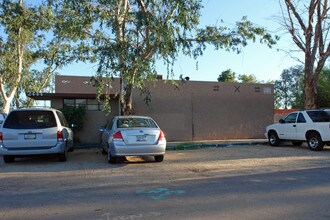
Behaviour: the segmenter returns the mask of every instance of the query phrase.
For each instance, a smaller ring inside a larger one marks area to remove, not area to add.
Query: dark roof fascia
[[[74,93],[40,93],[33,92],[29,93],[26,93],[26,96],[32,99],[37,100],[46,100],[60,98],[74,98],[78,99],[80,98],[89,99],[96,99],[96,94],[92,94]],[[114,94],[110,94],[110,98],[113,99],[117,99],[118,97],[118,95]],[[104,99],[105,97],[105,96],[104,94],[99,98]]]

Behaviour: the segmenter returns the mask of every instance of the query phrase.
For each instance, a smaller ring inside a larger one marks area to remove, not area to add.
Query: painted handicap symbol
[[[148,194],[152,195],[149,197],[154,200],[162,200],[174,194],[183,194],[186,192],[183,190],[172,190],[165,188],[157,188],[159,189],[147,190],[143,190],[145,189],[140,190],[136,190],[136,193],[139,194]]]

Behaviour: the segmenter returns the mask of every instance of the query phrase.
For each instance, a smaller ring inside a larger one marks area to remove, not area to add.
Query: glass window
[[[306,123],[305,117],[304,117],[302,113],[299,113],[297,121],[297,123]]]
[[[52,111],[13,111],[8,115],[8,119],[5,121],[4,128],[17,129],[29,129],[46,128],[57,127],[55,117]]]
[[[307,111],[307,113],[313,122],[330,122],[330,118],[328,114],[324,111]]]
[[[87,110],[94,111],[98,111],[103,110],[103,106],[102,101],[98,102],[97,99],[63,99],[64,107],[64,108],[73,107],[77,107],[75,108],[81,107],[85,108]]]
[[[97,100],[95,99],[87,99],[87,110],[92,110],[96,111],[99,110],[99,104]]]
[[[284,119],[285,123],[296,123],[297,114],[299,113],[292,113],[290,114]]]
[[[157,128],[157,126],[153,120],[145,118],[119,118],[117,122],[117,127],[120,128],[127,128],[142,127],[153,128]]]
[[[68,124],[65,117],[62,112],[56,111],[58,112],[56,112],[59,118],[61,125],[65,127],[68,127]]]
[[[107,129],[110,130],[112,129],[113,124],[115,120],[114,118],[113,118],[110,123],[107,124]]]
[[[75,105],[75,100],[73,99],[65,99],[63,100],[64,108],[67,107],[74,107]]]
[[[85,99],[75,99],[75,107],[86,107],[87,104],[87,100]]]

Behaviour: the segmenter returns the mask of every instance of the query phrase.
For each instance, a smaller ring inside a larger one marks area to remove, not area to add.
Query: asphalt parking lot
[[[249,146],[217,147],[201,149],[168,151],[163,162],[157,164],[152,157],[128,157],[126,161],[118,164],[109,164],[100,149],[79,149],[69,154],[68,162],[58,162],[54,156],[19,158],[13,164],[6,164],[0,158],[0,219],[152,219],[156,218],[161,219],[217,219],[219,207],[207,206],[194,215],[195,204],[191,201],[200,201],[203,205],[211,200],[215,200],[220,204],[225,201],[223,207],[229,208],[222,211],[222,219],[232,219],[244,217],[248,219],[271,219],[286,218],[295,219],[288,215],[279,215],[278,210],[259,211],[230,214],[230,210],[240,204],[234,205],[233,201],[242,196],[247,202],[240,205],[251,205],[249,201],[254,194],[255,184],[265,183],[264,187],[270,187],[269,183],[276,182],[272,178],[282,178],[289,190],[296,190],[292,186],[295,180],[303,178],[322,182],[322,194],[328,198],[330,194],[330,181],[326,173],[320,175],[320,180],[315,179],[313,170],[319,172],[330,169],[330,147],[325,147],[323,151],[315,152],[308,150],[307,146],[295,147],[291,146],[271,147],[267,145],[253,145]],[[232,188],[236,184],[242,187],[241,182],[249,182],[245,186],[250,187],[243,193]],[[330,212],[325,210],[323,214],[318,211],[316,216],[325,219],[330,218]],[[220,195],[223,190],[232,192],[227,198]],[[174,206],[181,206],[187,201],[192,202],[178,210]],[[330,201],[321,200],[312,202],[329,204]],[[209,191],[200,191],[204,186],[209,185]],[[295,202],[288,198],[289,207]],[[258,201],[258,197],[253,199],[262,204],[266,201]],[[198,184],[194,189],[191,183]],[[306,170],[312,174],[303,174]],[[228,181],[226,185],[218,184]],[[266,190],[272,191],[276,186]],[[310,185],[302,186],[308,189]],[[303,182],[309,184],[307,180]]]

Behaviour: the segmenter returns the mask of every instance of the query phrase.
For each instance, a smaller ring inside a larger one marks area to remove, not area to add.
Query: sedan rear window
[[[330,122],[330,118],[328,114],[324,111],[307,111],[307,113],[313,122]]]
[[[130,128],[141,127],[154,128],[158,128],[158,127],[155,122],[151,119],[145,118],[121,118],[123,119],[118,119],[117,123],[117,127],[120,128]]]
[[[29,129],[46,128],[57,127],[55,118],[53,112],[49,111],[13,111],[8,115],[7,119],[4,124],[3,128],[16,129]]]

